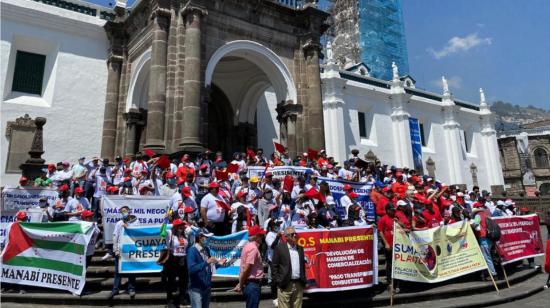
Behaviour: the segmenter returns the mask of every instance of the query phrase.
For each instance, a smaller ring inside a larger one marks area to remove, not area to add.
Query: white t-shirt
[[[166,238],[166,242],[169,249],[171,249],[173,255],[176,256],[181,257],[186,256],[186,253],[188,245],[188,240],[186,236],[185,237],[186,232],[184,231],[179,237],[177,236],[172,234],[172,230],[167,230]]]
[[[344,196],[340,198],[340,205],[345,209],[344,220],[348,218],[348,209],[351,204],[353,204],[353,202],[351,199],[348,195],[344,195]]]
[[[223,222],[223,221],[225,217],[225,210],[221,207],[215,202],[221,200],[214,196],[210,193],[209,193],[203,197],[201,201],[200,208],[205,208],[207,211],[207,215],[206,215],[209,222]]]
[[[79,198],[81,199],[74,198],[70,198],[66,205],[65,206],[65,212],[69,213],[73,213],[80,212],[90,208],[88,200],[84,197]],[[78,216],[72,216],[67,220],[72,221],[80,221],[82,217]]]

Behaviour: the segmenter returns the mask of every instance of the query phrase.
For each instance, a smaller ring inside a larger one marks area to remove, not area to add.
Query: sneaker
[[[278,299],[274,299],[273,301],[273,305],[276,307],[278,307]]]
[[[130,290],[129,293],[130,298],[133,299],[134,299],[136,294],[135,290]]]
[[[111,301],[114,297],[116,295],[118,295],[118,291],[116,292],[111,292],[107,298],[107,300]]]
[[[112,255],[110,253],[106,253],[101,259],[103,261],[108,260],[106,259],[112,258]]]

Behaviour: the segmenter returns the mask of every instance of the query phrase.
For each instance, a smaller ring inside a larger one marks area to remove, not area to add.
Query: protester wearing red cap
[[[340,198],[340,204],[343,209],[344,209],[345,213],[343,219],[343,220],[347,220],[348,218],[348,212],[349,208],[353,203],[352,197],[353,189],[350,184],[345,184],[343,188],[346,194]]]
[[[401,171],[397,171],[395,174],[395,181],[391,186],[391,188],[394,192],[399,198],[404,198],[406,194],[409,184],[404,181],[403,180],[403,175]]]
[[[266,232],[256,225],[248,229],[248,243],[243,248],[241,252],[241,257],[239,282],[234,289],[238,292],[242,292],[246,300],[246,307],[254,308],[259,307],[261,292],[261,282],[264,276],[262,258],[259,249],[259,247],[263,242]]]
[[[178,218],[172,221],[172,230],[167,230],[166,237],[167,248],[171,251],[169,258],[163,265],[163,274],[167,276],[166,282],[167,302],[168,307],[179,307],[183,300],[184,304],[187,304],[188,271],[187,262],[187,250],[189,246],[189,239],[186,233],[187,225],[182,219]],[[174,293],[177,286],[178,291],[174,296]],[[176,277],[178,281],[176,284]]]
[[[84,197],[84,191],[81,187],[77,187],[73,190],[75,194],[73,198],[70,198],[65,206],[65,215],[69,221],[80,221],[82,212],[90,209],[90,205],[88,199]]]
[[[22,176],[19,179],[19,187],[23,187],[28,186],[28,179],[26,177]]]
[[[252,226],[255,222],[255,217],[256,215],[254,206],[249,202],[247,200],[248,191],[242,190],[237,193],[237,201],[232,204],[231,207],[230,213],[232,220],[231,232],[234,233],[247,229]]]
[[[218,197],[219,188],[219,184],[214,181],[208,185],[209,193],[202,198],[200,205],[200,209],[201,217],[206,227],[212,232],[216,235],[222,235],[226,234],[227,227],[224,222],[226,211],[220,204],[220,202],[225,202]]]
[[[485,207],[484,200],[481,200],[473,204],[474,208],[472,212],[473,214],[473,224],[476,236],[478,240],[480,247],[482,253],[485,259],[488,266],[488,270],[494,278],[498,274],[496,273],[491,253],[491,250],[494,243],[488,238],[487,225],[487,220],[490,219],[490,214],[489,210]],[[489,280],[485,275],[484,270],[482,273],[482,279]]]

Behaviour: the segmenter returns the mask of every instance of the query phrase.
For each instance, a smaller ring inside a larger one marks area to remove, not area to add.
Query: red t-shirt
[[[395,215],[397,218],[399,223],[409,229],[411,228],[411,223],[407,217],[402,211],[398,210],[397,210]]]
[[[384,196],[380,195],[380,197],[376,203],[376,213],[378,217],[381,217],[386,215],[386,211],[385,210],[386,206],[389,202],[388,198]]]
[[[442,218],[439,211],[437,207],[433,207],[433,214],[431,213],[426,209],[422,212],[422,214],[426,221],[427,227],[431,228],[439,226],[441,221],[442,221]]]
[[[377,226],[379,231],[389,244],[391,248],[392,246],[393,248],[393,226],[394,222],[393,218],[392,218],[387,215],[384,215],[379,221]]]

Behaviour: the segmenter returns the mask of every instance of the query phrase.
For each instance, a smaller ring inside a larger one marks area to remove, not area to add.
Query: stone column
[[[487,104],[485,99],[485,95],[482,89],[480,89],[480,116],[482,147],[483,158],[487,172],[488,183],[491,187],[492,193],[504,191],[504,180],[500,160],[496,132],[494,126],[494,117]]]
[[[184,40],[185,44],[184,79],[183,123],[182,140],[179,145],[182,150],[192,152],[198,152],[202,150],[202,145],[200,139],[201,117],[201,23],[202,17],[208,13],[204,8],[192,5],[187,5],[182,12],[185,20],[185,36]]]
[[[124,153],[125,156],[134,157],[136,145],[139,141],[137,138],[137,132],[139,127],[145,126],[146,120],[145,122],[146,117],[144,112],[136,109],[131,109],[123,115],[126,122],[126,131]]]
[[[298,114],[302,113],[303,108],[300,104],[295,104],[291,101],[287,101],[286,103],[282,103],[277,106],[276,110],[278,114],[277,119],[279,122],[281,127],[280,131],[286,133],[284,137],[281,132],[281,138],[280,142],[285,146],[291,158],[292,157],[296,157],[298,144],[297,139],[297,134],[296,130]]]
[[[345,119],[344,115],[349,109],[344,100],[342,91],[347,82],[345,79],[341,78],[338,71],[339,69],[332,59],[329,59],[323,74],[323,111],[324,127],[327,134],[325,137],[326,146],[325,150],[329,156],[333,156],[337,161],[342,162],[347,159],[347,146],[348,142],[344,133],[345,129],[345,125],[350,125],[350,123],[345,123]],[[329,133],[331,132],[339,132],[337,133]]]
[[[161,151],[165,150],[166,146],[164,133],[165,133],[166,81],[167,49],[168,28],[170,21],[170,11],[162,8],[158,8],[152,13],[153,27],[150,72],[149,86],[147,130],[146,141],[146,147],[154,150]]]
[[[113,55],[112,54],[107,63],[108,69],[108,74],[106,96],[103,127],[101,153],[101,157],[105,158],[109,158],[110,161],[114,161],[115,147],[116,138],[117,118],[118,101],[120,81],[122,57]]]
[[[323,110],[321,94],[321,86],[319,62],[320,45],[312,41],[308,41],[303,47],[306,61],[307,97],[307,114],[305,127],[307,134],[307,142],[306,146],[318,150],[325,148],[324,126],[323,117]]]

